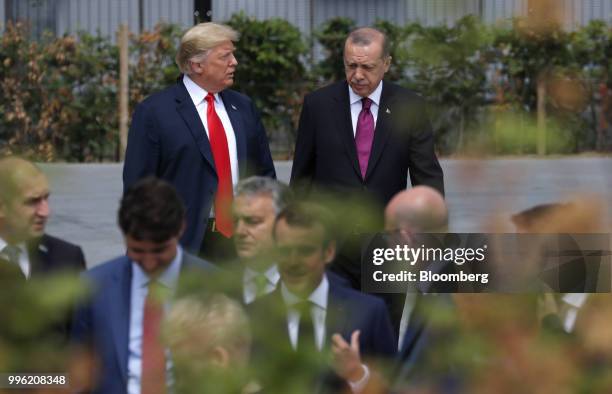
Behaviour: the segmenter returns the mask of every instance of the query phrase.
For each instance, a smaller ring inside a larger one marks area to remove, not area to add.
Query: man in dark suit
[[[276,176],[265,131],[257,111],[249,98],[227,88],[232,85],[237,62],[234,56],[234,43],[239,34],[229,27],[215,23],[201,23],[188,30],[181,39],[176,61],[183,75],[179,78],[177,84],[147,98],[135,110],[129,134],[123,174],[124,190],[144,176],[153,175],[169,182],[176,188],[186,207],[186,228],[180,243],[188,250],[194,252],[201,251],[211,258],[227,259],[234,252],[230,238],[233,233],[231,215],[232,191],[239,179],[251,175]],[[209,219],[212,210],[214,218]]]
[[[48,180],[42,171],[29,161],[16,157],[7,157],[0,160],[0,259],[11,263],[19,268],[21,278],[30,279],[64,271],[80,271],[85,269],[85,259],[81,248],[58,238],[45,234],[45,226],[50,214],[49,200],[50,190]]]
[[[85,269],[85,259],[81,248],[58,238],[45,234],[45,227],[50,213],[50,209],[48,200],[50,192],[47,177],[35,165],[23,159],[16,157],[8,157],[0,160],[0,259],[13,263],[20,268],[21,272],[26,279],[35,278],[49,274],[64,271],[80,271]]]
[[[429,185],[444,194],[443,173],[434,152],[434,142],[430,123],[427,117],[423,100],[413,92],[382,79],[390,66],[389,43],[383,33],[373,28],[361,28],[352,32],[345,41],[344,56],[346,81],[338,82],[311,93],[305,97],[299,124],[291,177],[291,185],[302,183],[306,187],[316,186],[368,195],[379,207],[380,214],[389,200],[398,192],[406,188],[409,171],[412,185]]]
[[[314,204],[299,203],[290,205],[278,215],[275,224],[274,235],[277,246],[281,284],[276,291],[255,301],[252,305],[252,321],[255,338],[255,356],[265,353],[266,357],[296,354],[300,355],[317,353],[325,354],[331,351],[332,366],[335,373],[334,384],[349,384],[353,390],[363,389],[370,380],[373,360],[390,359],[395,353],[397,345],[383,301],[337,284],[325,275],[325,267],[335,256],[335,245],[326,222],[329,214]],[[281,357],[280,363],[287,368],[286,373],[290,374],[291,363]],[[282,383],[277,380],[271,383],[264,378],[263,386]],[[309,369],[297,367],[296,373]]]
[[[83,275],[92,288],[91,298],[75,313],[72,335],[73,341],[91,351],[100,366],[93,371],[93,391],[101,393],[152,393],[165,392],[168,372],[171,366],[166,357],[166,351],[159,338],[162,315],[171,295],[177,291],[179,279],[189,272],[189,276],[215,271],[214,266],[184,251],[178,243],[184,228],[185,209],[176,191],[167,182],[148,176],[128,189],[121,201],[118,218],[125,239],[127,254],[95,267]]]
[[[452,392],[456,381],[443,352],[444,347],[452,343],[457,326],[454,321],[455,307],[449,294],[439,294],[447,291],[446,286],[423,282],[408,288],[408,292],[381,294],[389,309],[394,330],[398,337],[398,361],[394,376],[396,389],[416,388],[421,384],[430,385],[442,392]],[[401,192],[394,196],[385,209],[385,227],[387,238],[387,248],[406,245],[412,247],[428,241],[421,235],[427,233],[447,233],[448,210],[443,197],[437,190],[427,186],[417,186]],[[437,273],[453,269],[454,263],[447,264],[433,261],[419,268]]]
[[[346,235],[332,269],[351,280],[353,287],[360,289],[359,251],[362,241],[357,234],[380,231],[383,226],[383,211],[385,206],[396,193],[406,189],[408,174],[413,185],[429,185],[444,195],[443,174],[434,151],[434,140],[424,101],[415,93],[382,79],[390,67],[389,42],[383,33],[373,28],[360,28],[350,33],[345,42],[344,57],[346,80],[322,88],[305,97],[299,124],[290,184],[304,189],[338,194],[344,203],[350,197],[356,201],[357,207],[349,207],[345,213],[339,212]]]

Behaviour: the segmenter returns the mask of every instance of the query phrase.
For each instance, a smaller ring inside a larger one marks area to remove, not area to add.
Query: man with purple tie
[[[363,226],[358,223],[347,225],[352,227],[348,231],[356,233],[375,231],[382,229],[384,207],[394,195],[406,188],[408,175],[412,185],[427,185],[444,194],[443,174],[434,151],[434,141],[431,124],[427,116],[424,100],[413,92],[382,79],[391,64],[390,44],[383,32],[373,28],[359,28],[350,33],[345,42],[344,57],[346,80],[329,85],[310,94],[305,97],[299,124],[290,185],[302,187],[307,191],[325,190],[340,193],[344,201],[347,196],[367,198],[367,208],[374,214],[375,221]]]

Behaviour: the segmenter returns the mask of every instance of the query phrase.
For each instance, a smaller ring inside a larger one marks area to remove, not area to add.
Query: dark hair
[[[328,210],[317,204],[309,202],[295,202],[290,204],[278,214],[275,221],[273,234],[276,238],[276,229],[279,221],[283,220],[291,227],[296,227],[310,229],[318,225],[322,227],[324,232],[323,237],[323,247],[327,246],[329,242],[333,240],[333,236],[331,232],[331,214]]]
[[[121,200],[118,215],[119,226],[124,234],[139,240],[144,240],[156,242],[163,242],[180,234],[184,222],[185,208],[179,196],[172,185],[160,179],[153,177],[147,177],[137,182],[128,189]]]
[[[370,44],[377,39],[379,33],[382,37],[382,52],[381,57],[384,59],[390,56],[391,50],[389,41],[385,33],[381,30],[377,28],[373,27],[361,27],[354,29],[350,32],[345,41],[345,45],[350,39],[350,42],[359,46],[365,46]]]

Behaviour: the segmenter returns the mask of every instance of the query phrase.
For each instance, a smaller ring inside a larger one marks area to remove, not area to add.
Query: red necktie
[[[166,366],[165,351],[160,339],[160,329],[163,312],[163,306],[160,301],[159,292],[159,285],[154,282],[149,282],[149,288],[144,307],[143,328],[141,376],[141,394],[162,394],[166,392]]]
[[[207,118],[210,142],[218,178],[218,185],[214,203],[216,222],[216,227],[220,233],[229,238],[233,233],[233,224],[231,214],[231,208],[233,197],[233,190],[232,177],[228,145],[226,135],[222,123],[215,110],[214,103],[214,97],[211,93],[207,93],[206,100],[208,104],[207,111]]]
[[[372,100],[368,98],[362,98],[362,109],[358,117],[358,120],[356,128],[355,141],[362,178],[365,179],[374,135],[374,119],[370,109],[372,102]]]

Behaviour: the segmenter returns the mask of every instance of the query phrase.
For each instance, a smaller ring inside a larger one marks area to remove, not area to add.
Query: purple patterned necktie
[[[372,100],[368,98],[362,98],[362,109],[358,117],[358,120],[356,128],[355,140],[358,157],[362,178],[365,179],[374,135],[374,118],[370,110]]]

